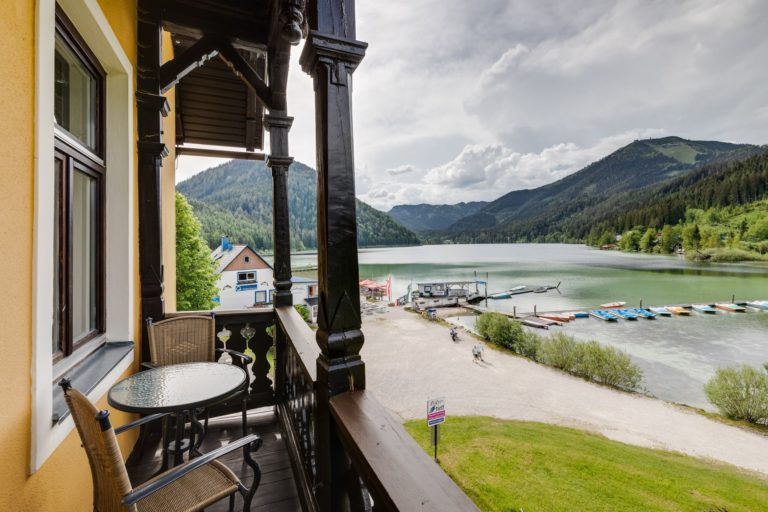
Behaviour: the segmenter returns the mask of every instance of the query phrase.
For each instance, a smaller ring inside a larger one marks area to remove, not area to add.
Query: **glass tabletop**
[[[122,411],[148,414],[186,410],[211,405],[226,398],[242,387],[246,380],[245,371],[237,366],[212,362],[188,363],[164,366],[137,373],[115,384],[110,390],[108,396],[109,405]]]

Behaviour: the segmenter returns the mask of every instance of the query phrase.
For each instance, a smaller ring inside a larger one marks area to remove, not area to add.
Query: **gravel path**
[[[696,413],[663,401],[617,391],[576,378],[561,372],[506,353],[490,349],[485,350],[486,363],[473,364],[471,350],[475,340],[462,330],[458,344],[451,342],[447,327],[429,322],[399,308],[390,308],[388,313],[364,317],[365,344],[362,353],[366,366],[367,386],[390,410],[404,419],[424,418],[427,398],[445,396],[449,422],[451,415],[484,415],[507,419],[529,420],[579,428],[600,433],[611,439],[636,445],[677,451],[700,457],[721,461],[768,475],[768,437],[711,420]]]

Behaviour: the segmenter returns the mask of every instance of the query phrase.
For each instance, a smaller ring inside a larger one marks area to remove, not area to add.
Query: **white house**
[[[222,238],[222,244],[213,251],[211,256],[216,265],[216,271],[219,277],[216,285],[219,290],[218,305],[216,309],[241,309],[269,305],[272,299],[273,283],[273,269],[266,261],[247,245],[232,245],[227,238]]]
[[[217,310],[241,309],[268,306],[272,303],[273,283],[273,267],[247,245],[232,245],[225,236],[220,246],[213,251],[211,256],[216,265],[216,271],[219,277],[217,284],[219,292]],[[307,307],[310,311],[313,324],[317,320],[318,283],[316,279],[301,277],[292,277],[293,302]]]

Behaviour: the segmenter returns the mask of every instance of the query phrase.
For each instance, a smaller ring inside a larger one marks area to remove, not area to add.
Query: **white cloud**
[[[431,203],[438,204],[478,200],[492,200],[512,190],[534,188],[555,181],[575,172],[634,140],[664,135],[663,130],[635,130],[604,138],[590,147],[583,147],[571,142],[554,145],[536,153],[519,153],[499,144],[485,144],[467,145],[450,161],[442,165],[420,172],[422,178],[419,182],[407,183],[387,180],[379,183],[377,187],[364,194],[359,194],[361,199],[382,210],[386,210],[397,204]]]

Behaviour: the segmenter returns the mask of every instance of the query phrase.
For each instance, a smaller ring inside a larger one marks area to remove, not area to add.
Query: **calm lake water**
[[[555,285],[560,282],[560,288],[543,294],[522,294],[506,300],[488,301],[488,308],[506,311],[530,312],[536,306],[539,311],[587,309],[608,301],[626,301],[630,306],[648,305],[730,302],[733,295],[737,300],[768,299],[768,264],[723,264],[693,263],[676,256],[654,256],[601,251],[583,246],[562,244],[495,244],[491,245],[451,245],[366,249],[359,252],[360,277],[382,281],[392,276],[393,297],[404,294],[410,282],[449,280],[474,280],[474,272],[484,281],[487,272],[489,293],[502,291],[517,285]],[[759,365],[768,360],[768,312],[739,314],[719,312],[715,315],[699,315],[608,323],[591,318],[578,320],[562,327],[555,327],[583,339],[596,339],[624,350],[644,368],[646,388],[657,397],[710,409],[702,388],[718,367],[744,363]],[[316,264],[315,254],[294,254],[293,266]]]

